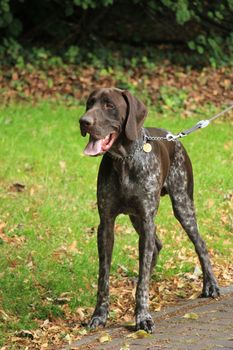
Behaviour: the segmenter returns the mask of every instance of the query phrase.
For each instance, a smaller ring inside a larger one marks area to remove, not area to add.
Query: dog
[[[174,214],[193,243],[200,262],[203,274],[203,284],[202,297],[219,297],[219,288],[212,269],[205,243],[200,236],[196,219],[193,198],[193,178],[191,162],[186,151],[180,141],[168,142],[166,130],[155,128],[143,128],[143,123],[147,114],[146,106],[128,91],[115,88],[101,88],[92,92],[87,100],[85,113],[80,119],[80,128],[82,137],[89,133],[89,141],[83,152],[89,156],[96,156],[103,155],[98,174],[97,195],[98,208],[100,219],[97,236],[99,260],[99,275],[98,282],[97,303],[89,325],[92,329],[105,324],[107,319],[109,307],[109,276],[114,239],[114,223],[117,216],[122,213],[129,215],[132,224],[139,236],[139,277],[137,283],[135,313],[137,330],[142,329],[151,334],[154,328],[154,323],[148,309],[149,287],[149,279],[162,245],[156,233],[154,218],[157,212],[161,196],[168,194],[171,200]]]

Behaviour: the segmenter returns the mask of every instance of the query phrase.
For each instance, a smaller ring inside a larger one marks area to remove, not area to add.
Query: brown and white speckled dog
[[[93,328],[106,324],[109,306],[109,275],[114,239],[114,223],[117,216],[121,213],[128,214],[133,225],[139,236],[139,276],[136,293],[136,328],[152,332],[154,325],[152,318],[148,311],[149,278],[162,245],[156,234],[154,219],[159,206],[160,196],[166,194],[170,196],[175,216],[179,221],[193,243],[199,258],[203,273],[202,297],[215,297],[219,295],[219,289],[213,273],[205,244],[198,231],[193,200],[193,179],[191,162],[183,146],[179,141],[169,142],[165,140],[146,141],[146,135],[166,137],[167,131],[155,128],[141,128],[147,113],[146,106],[129,92],[114,88],[98,89],[91,93],[87,101],[86,113],[80,118],[80,125],[82,136],[89,134],[90,138],[84,151],[86,155],[95,156],[104,154],[99,170],[97,194],[100,223],[98,231],[99,274],[97,301],[96,307],[89,326]],[[145,143],[150,143],[151,147],[145,147]]]

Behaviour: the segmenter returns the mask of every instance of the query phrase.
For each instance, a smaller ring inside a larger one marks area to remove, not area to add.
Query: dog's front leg
[[[135,310],[136,318],[136,328],[144,330],[147,332],[151,333],[154,327],[154,323],[152,318],[148,311],[149,288],[149,284],[150,272],[153,255],[156,249],[155,244],[154,234],[155,228],[154,223],[152,218],[146,218],[141,225],[141,229],[139,235],[139,277],[136,294],[136,312]]]
[[[111,218],[101,220],[98,230],[98,243],[99,265],[99,276],[98,283],[97,302],[96,307],[89,324],[89,327],[93,329],[101,325],[104,326],[106,322],[108,314],[109,304],[109,276],[112,254],[113,247],[114,241],[114,223],[115,219]]]

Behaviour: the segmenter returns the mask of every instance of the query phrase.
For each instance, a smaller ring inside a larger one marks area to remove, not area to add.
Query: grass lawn
[[[32,329],[38,327],[38,322],[48,319],[52,321],[79,312],[86,312],[86,308],[93,307],[95,302],[97,275],[97,265],[96,233],[98,222],[98,217],[96,205],[96,182],[98,167],[101,159],[84,157],[82,153],[86,140],[80,136],[78,120],[84,109],[83,107],[68,107],[45,102],[34,105],[20,105],[12,104],[0,108],[0,345],[4,345],[9,335],[20,329]],[[233,166],[232,158],[233,137],[232,126],[229,122],[219,119],[205,129],[197,132],[184,139],[184,143],[192,160],[195,179],[195,199],[200,230],[207,243],[220,284],[232,283],[232,269],[233,243],[232,182]],[[153,279],[156,286],[163,285],[163,282],[193,273],[197,260],[192,245],[173,216],[168,197],[162,199],[157,220],[158,234],[164,244]],[[117,305],[117,289],[120,282],[125,283],[125,277],[132,277],[137,275],[137,236],[126,217],[120,216],[116,223],[116,239],[112,267],[113,305]],[[180,115],[175,115],[170,112],[160,115],[152,109],[145,125],[161,127],[177,132],[188,128],[201,119],[210,118],[216,110],[207,106],[194,118],[184,118]],[[118,318],[120,305],[113,307],[111,317]],[[151,303],[158,306],[159,300],[155,298]]]

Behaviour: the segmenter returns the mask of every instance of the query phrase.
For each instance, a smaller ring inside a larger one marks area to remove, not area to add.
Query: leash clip
[[[209,120],[202,120],[198,122],[196,126],[199,128],[204,128],[208,126],[210,122]]]
[[[175,135],[169,132],[166,136],[166,140],[169,141],[175,141],[177,138],[182,137],[182,135],[181,137],[179,133],[179,135]]]
[[[210,122],[219,117],[230,110],[233,109],[233,104],[230,105],[230,106],[223,111],[215,115],[211,118],[207,120],[202,120],[192,127],[184,131],[179,133],[180,134],[175,135],[169,132],[166,136],[165,139],[168,141],[174,141],[179,138],[182,138],[199,129],[207,127],[210,123]]]

